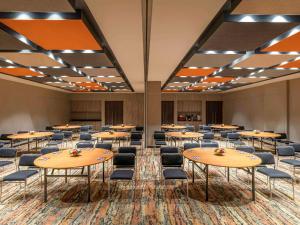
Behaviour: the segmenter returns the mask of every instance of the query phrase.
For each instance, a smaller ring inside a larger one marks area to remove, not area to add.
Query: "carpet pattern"
[[[119,182],[111,184],[111,199],[108,198],[107,182],[103,183],[101,175],[102,166],[97,167],[93,170],[92,191],[92,202],[86,204],[87,198],[86,182],[85,178],[69,178],[68,183],[62,178],[48,178],[48,203],[43,203],[43,190],[38,176],[33,178],[34,182],[28,186],[26,199],[23,198],[23,191],[18,184],[4,184],[2,192],[2,200],[0,206],[0,224],[133,224],[267,224],[300,224],[300,186],[298,182],[295,186],[295,200],[291,200],[292,190],[290,183],[282,181],[276,181],[272,200],[270,197],[265,177],[256,173],[256,202],[251,202],[251,190],[250,177],[243,171],[239,170],[236,177],[235,169],[232,169],[230,183],[228,183],[224,174],[224,168],[211,167],[209,175],[209,202],[205,202],[205,178],[202,171],[196,168],[196,179],[194,184],[189,180],[189,197],[186,196],[186,185],[179,182],[167,182],[165,187],[160,181],[159,172],[159,160],[158,149],[154,154],[152,149],[145,149],[143,155],[139,154],[137,164],[137,176],[135,192],[133,191],[131,182]],[[12,164],[0,172],[1,177],[16,170]],[[280,164],[281,169],[291,172],[288,167]],[[80,170],[73,170],[72,173],[80,173]],[[107,169],[111,164],[107,162]]]

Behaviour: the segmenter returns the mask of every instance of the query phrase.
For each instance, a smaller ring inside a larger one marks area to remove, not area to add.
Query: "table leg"
[[[277,153],[277,144],[276,139],[274,139],[274,143],[275,151],[275,156]]]
[[[103,183],[105,182],[105,166],[103,161],[102,166],[102,171],[103,169],[102,173]]]
[[[254,137],[252,137],[252,144],[254,148]]]
[[[227,168],[227,180],[229,183],[230,179],[230,170],[228,166]]]
[[[194,162],[192,162],[192,181],[194,184]]]
[[[206,165],[206,190],[205,188],[206,194],[206,199],[204,200],[208,201],[209,196],[208,195],[208,165]]]
[[[30,140],[28,138],[28,151],[30,151]]]
[[[255,201],[256,196],[255,195],[255,167],[252,167],[252,201]]]
[[[263,148],[263,138],[260,138],[261,146],[261,151]]]
[[[36,138],[36,152],[38,149],[38,138]]]
[[[45,168],[44,171],[44,202],[47,202],[47,168]]]
[[[67,180],[67,169],[65,169],[65,183],[69,182]]]
[[[90,166],[87,167],[87,171],[88,185],[88,202],[90,202],[90,197],[91,199],[90,194],[91,194],[90,191],[91,191],[90,188]]]

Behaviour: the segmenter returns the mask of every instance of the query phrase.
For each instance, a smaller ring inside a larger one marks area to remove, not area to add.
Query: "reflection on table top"
[[[26,139],[37,138],[51,136],[55,133],[51,132],[35,132],[29,133],[29,132],[27,133],[14,134],[9,136],[8,137],[8,138],[13,139]]]

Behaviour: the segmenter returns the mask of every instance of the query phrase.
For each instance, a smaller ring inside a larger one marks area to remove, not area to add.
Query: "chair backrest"
[[[72,137],[73,133],[72,131],[62,131],[63,135],[64,133],[64,138],[68,138]]]
[[[177,153],[165,153],[161,155],[161,161],[162,165],[166,167],[169,166],[181,166],[183,163],[183,156],[181,154]]]
[[[165,133],[154,133],[154,139],[157,140],[165,140]]]
[[[220,134],[222,138],[227,138],[227,134],[231,132],[228,131],[220,131]]]
[[[141,140],[142,138],[142,134],[140,133],[131,133],[131,140]]]
[[[63,140],[64,138],[64,134],[62,133],[54,133],[52,137],[52,140],[56,140],[54,141],[59,140]]]
[[[253,153],[262,160],[261,165],[273,165],[275,164],[275,160],[273,154],[269,152],[261,152],[257,153]]]
[[[206,130],[210,131],[211,129],[211,127],[206,125],[203,125],[202,128],[202,130]]]
[[[191,132],[195,131],[195,126],[191,125],[186,125],[186,129],[187,131],[191,131]]]
[[[40,156],[42,155],[40,154],[25,154],[21,155],[19,162],[19,166],[35,166],[34,164],[34,160]]]
[[[111,130],[110,127],[111,126],[102,126],[100,130],[103,131],[107,131]]]
[[[255,152],[255,148],[252,146],[240,146],[236,147],[236,150],[249,153],[254,153]]]
[[[90,126],[89,125],[85,125],[80,127],[80,132],[88,132],[90,130]]]
[[[61,130],[54,129],[50,132],[57,133],[61,133]]]
[[[204,133],[202,139],[206,140],[210,140],[214,139],[214,133],[210,132],[206,132],[208,133]]]
[[[289,146],[292,146],[294,148],[295,152],[300,152],[300,143],[290,143]]]
[[[277,148],[277,152],[278,156],[293,156],[295,155],[295,151],[294,147],[290,146],[278,146]]]
[[[138,126],[134,129],[137,131],[139,131],[143,132],[144,131],[144,127],[142,126]]]
[[[200,144],[198,143],[184,143],[184,144],[183,148],[184,146],[184,150],[194,148],[199,148],[200,146]]]
[[[283,139],[287,139],[288,138],[286,133],[276,133],[281,135],[278,137],[275,138],[280,140]]]
[[[92,140],[92,138],[91,134],[87,133],[80,133],[80,138],[78,139],[88,141]]]
[[[5,148],[7,147],[3,148],[4,147],[0,148],[0,157],[7,158],[12,158],[16,157],[17,151],[17,149],[15,148]]]
[[[18,131],[17,134],[29,133],[28,132],[30,131]]]
[[[76,144],[76,148],[93,148],[94,146],[94,144],[90,142],[79,142]]]
[[[160,154],[169,153],[179,153],[179,149],[177,147],[165,146],[163,147],[161,147],[160,150]]]
[[[118,153],[120,154],[115,154],[113,158],[113,165],[117,166],[121,166],[126,167],[124,166],[133,167],[135,166],[135,154],[131,153]]]
[[[240,138],[240,134],[239,133],[235,133],[231,132],[229,133],[227,133],[227,138],[232,140],[236,140]]]
[[[40,152],[42,155],[54,152],[58,152],[59,150],[60,149],[56,146],[47,146],[49,147],[42,148],[40,151]]]
[[[96,143],[95,148],[100,148],[108,150],[112,150],[112,144],[110,143]]]
[[[47,131],[52,131],[53,129],[53,127],[51,126],[46,126],[45,129]]]
[[[132,146],[127,146],[129,147],[119,147],[118,149],[118,153],[131,153],[135,155],[136,155],[136,147]]]
[[[156,130],[155,132],[154,130],[154,134],[159,133],[165,133],[165,131],[161,130]]]
[[[200,146],[202,147],[200,148],[218,148],[219,146],[220,145],[216,142],[202,142]]]

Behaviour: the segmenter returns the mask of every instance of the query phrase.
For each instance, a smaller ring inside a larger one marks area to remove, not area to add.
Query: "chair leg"
[[[270,197],[272,200],[272,184],[270,183],[272,183],[270,179],[269,180],[269,185]]]
[[[108,200],[110,200],[110,178],[108,181]]]
[[[186,186],[187,190],[186,188],[187,194],[187,199],[189,199],[189,182],[187,178],[186,182]]]
[[[295,200],[294,186],[294,179],[292,179],[292,188],[293,196],[293,200]]]
[[[2,191],[3,181],[1,181],[0,184],[0,202],[2,202]]]
[[[24,201],[26,198],[26,192],[27,184],[27,180],[25,180],[24,185],[25,185],[24,188]]]

